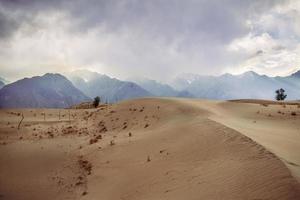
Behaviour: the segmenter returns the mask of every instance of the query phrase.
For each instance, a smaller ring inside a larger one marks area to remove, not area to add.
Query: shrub
[[[284,99],[288,96],[285,94],[285,90],[281,88],[275,91],[276,95],[275,98],[277,101],[281,101],[286,100]]]
[[[96,108],[97,108],[100,102],[100,97],[98,96],[94,98],[93,106]]]

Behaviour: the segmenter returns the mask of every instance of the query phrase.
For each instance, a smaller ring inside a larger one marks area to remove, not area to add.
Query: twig
[[[20,126],[24,118],[23,112],[21,116],[22,116],[22,118],[18,125],[18,131],[20,128]]]

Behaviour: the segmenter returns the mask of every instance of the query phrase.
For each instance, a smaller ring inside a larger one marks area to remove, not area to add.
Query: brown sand
[[[115,105],[103,106],[97,109],[64,110],[48,109],[0,110],[0,199],[104,199],[108,200],[123,199],[133,200],[138,199],[278,199],[300,199],[300,186],[294,177],[299,177],[298,171],[299,157],[299,131],[300,109],[295,105],[289,105],[284,108],[280,105],[263,105],[251,103],[207,101],[180,99],[141,99],[128,101]],[[25,118],[18,131],[17,127],[23,114]],[[278,110],[285,111],[281,115]],[[297,112],[295,116],[290,112]]]

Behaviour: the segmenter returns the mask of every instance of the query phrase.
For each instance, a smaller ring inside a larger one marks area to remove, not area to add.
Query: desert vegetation
[[[94,98],[93,105],[96,109],[97,108],[100,102],[100,97],[98,96]]]
[[[286,99],[287,95],[285,94],[285,90],[282,88],[279,89],[275,91],[276,95],[275,99],[278,101],[282,101]]]

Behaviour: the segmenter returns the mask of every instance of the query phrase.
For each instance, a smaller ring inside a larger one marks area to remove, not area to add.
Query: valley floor
[[[112,105],[103,105],[96,109],[38,109],[0,110],[0,199],[28,200],[43,199],[105,199],[109,200],[172,199],[277,199],[300,199],[300,108],[297,104],[289,105],[273,104],[269,102],[253,101],[234,101],[230,102],[168,98],[147,98],[127,101]],[[23,114],[24,119],[19,126]]]

